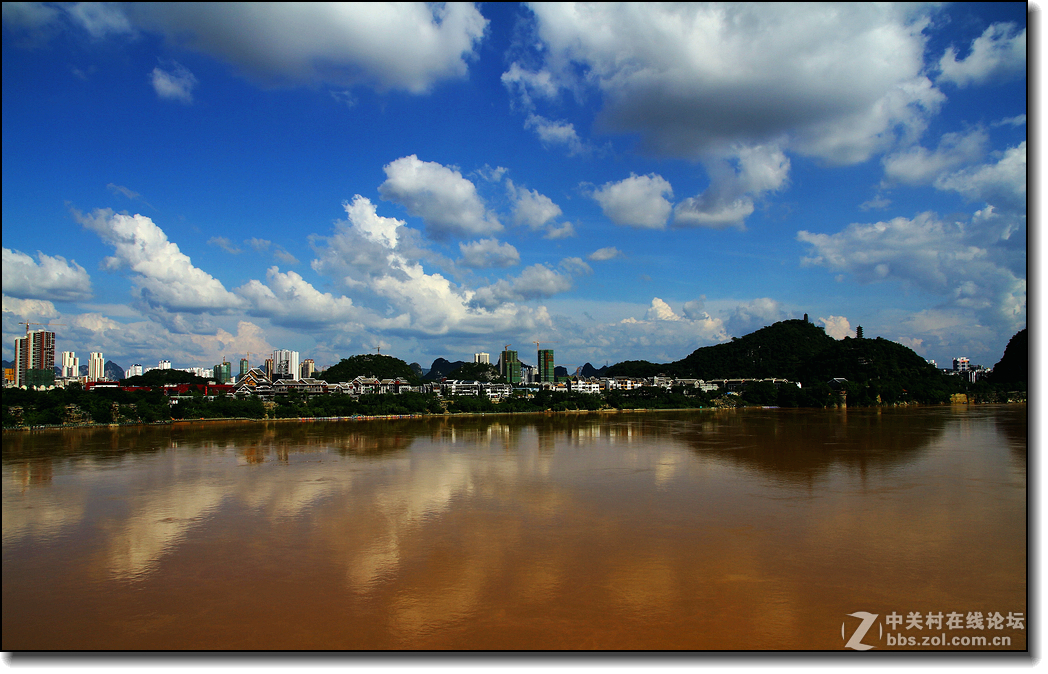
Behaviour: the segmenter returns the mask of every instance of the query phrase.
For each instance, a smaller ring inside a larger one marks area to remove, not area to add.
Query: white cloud
[[[683,318],[677,315],[667,303],[658,297],[654,297],[646,315],[646,320],[651,321],[679,321]]]
[[[605,215],[616,224],[641,228],[660,229],[664,227],[672,209],[672,205],[665,195],[672,197],[673,193],[670,183],[656,173],[641,177],[632,173],[629,178],[616,182],[610,182],[595,190],[592,195],[599,203]]]
[[[1015,255],[1008,246],[1009,224],[993,214],[980,212],[970,223],[948,222],[927,211],[911,219],[900,217],[889,221],[870,224],[853,224],[833,235],[799,232],[797,239],[813,246],[813,255],[802,260],[803,264],[824,266],[831,270],[849,273],[861,284],[894,279],[906,285],[941,296],[946,306],[968,308],[975,318],[987,325],[996,325],[1002,331],[1013,331],[1026,322],[1026,281],[1022,277],[1025,254]]]
[[[5,319],[9,317],[47,319],[59,317],[59,313],[51,301],[35,299],[26,299],[10,297],[5,293],[2,297],[2,311]],[[12,327],[10,332],[23,332]],[[9,327],[5,326],[5,332]]]
[[[748,334],[756,330],[787,318],[787,314],[780,302],[770,298],[757,298],[737,305],[725,323],[725,328],[729,334],[737,336]]]
[[[321,293],[294,271],[280,272],[278,266],[268,268],[266,285],[255,279],[236,289],[236,293],[248,301],[251,315],[266,317],[278,325],[297,327],[320,327],[336,325],[348,329],[347,323],[360,321],[360,313],[348,297],[336,297],[330,293]]]
[[[1022,141],[1019,145],[1004,152],[996,163],[967,168],[952,174],[940,176],[934,183],[938,189],[954,191],[958,192],[971,201],[987,202],[997,207],[1025,215],[1026,209],[1027,157],[1026,142]]]
[[[502,83],[509,91],[517,96],[527,110],[534,107],[533,97],[549,99],[555,98],[559,89],[558,85],[554,82],[552,74],[548,71],[530,71],[521,67],[519,63],[513,62],[510,67],[501,77]]]
[[[562,209],[548,197],[535,190],[531,190],[515,186],[512,181],[507,181],[507,190],[513,202],[513,219],[515,225],[525,225],[534,230],[542,229],[548,223],[562,214]]]
[[[826,334],[834,339],[841,340],[852,335],[850,323],[846,317],[832,315],[827,318],[820,317],[818,320],[824,325]]]
[[[458,243],[463,256],[460,262],[463,266],[473,268],[488,268],[513,266],[520,263],[520,255],[515,247],[507,243],[499,243],[498,239],[490,238],[467,243]]]
[[[939,62],[940,74],[937,81],[950,82],[960,87],[1013,77],[1025,73],[1027,64],[1026,54],[1027,42],[1026,28],[1017,32],[1017,25],[1010,23],[995,23],[988,27],[983,34],[972,42],[970,51],[964,59],[958,61],[956,47],[949,46]]]
[[[176,62],[172,62],[170,71],[164,70],[158,66],[150,74],[151,83],[158,96],[163,99],[172,100],[185,104],[191,104],[193,100],[193,90],[198,83],[197,78],[187,68]]]
[[[576,236],[574,225],[569,222],[565,222],[559,225],[556,225],[552,223],[548,224],[543,238],[554,240],[572,237]]]
[[[435,239],[444,239],[451,235],[470,236],[489,235],[501,230],[502,226],[494,214],[488,212],[473,183],[463,177],[459,171],[434,162],[422,162],[414,154],[392,162],[384,167],[388,179],[378,188],[382,198],[403,205],[411,215],[422,218],[426,225],[428,233]]]
[[[216,236],[208,239],[207,244],[216,246],[231,254],[238,254],[242,251],[226,237]]]
[[[754,199],[766,193],[778,190],[785,185],[790,167],[789,160],[777,144],[737,147],[732,152],[733,156],[717,160],[708,160],[704,163],[711,178],[711,184],[701,195],[683,200],[674,210],[674,223],[679,226],[704,226],[718,228],[729,226],[743,227],[745,219],[755,210]]]
[[[132,34],[134,30],[127,17],[118,7],[110,3],[94,2],[79,2],[65,8],[69,15],[94,38],[98,39],[113,35]]]
[[[74,261],[68,261],[60,256],[49,256],[38,251],[37,255],[38,263],[27,254],[4,247],[2,251],[2,282],[4,294],[15,298],[57,301],[81,301],[92,297],[91,280],[86,270]]]
[[[530,114],[525,121],[525,128],[533,130],[545,147],[562,145],[567,148],[569,156],[581,155],[589,152],[589,148],[582,140],[575,129],[574,124],[564,121],[551,120],[536,114]]]
[[[151,219],[137,214],[133,216],[118,214],[109,209],[99,209],[88,215],[73,213],[78,222],[98,235],[115,249],[116,254],[103,262],[111,270],[126,268],[132,272],[139,299],[152,308],[173,312],[223,312],[241,307],[242,303],[238,297],[226,290],[218,280],[195,266]]]
[[[223,58],[266,84],[326,84],[343,87],[360,84],[383,90],[397,89],[422,94],[441,81],[464,78],[488,22],[471,3],[426,4],[422,3],[271,3],[256,4],[162,3],[128,6],[128,13],[138,26],[161,31],[172,42]]]
[[[519,276],[509,279],[503,279],[490,286],[478,289],[471,300],[474,306],[490,308],[509,302],[520,302],[549,297],[570,290],[573,285],[571,276],[554,270],[543,264],[535,264],[524,269]]]
[[[597,250],[590,254],[587,258],[593,261],[604,261],[614,259],[623,256],[623,253],[614,247],[605,247]]]
[[[896,135],[922,129],[927,115],[943,100],[925,76],[923,31],[934,8],[867,4],[807,6],[801,13],[793,5],[713,4],[648,5],[551,3],[531,5],[542,49],[536,50],[542,65],[531,72],[550,72],[550,80],[564,89],[589,83],[601,92],[605,106],[598,121],[609,131],[640,134],[643,147],[658,154],[695,159],[720,155],[732,144],[758,145],[788,136],[790,149],[838,163],[862,162],[879,149],[890,147]]]
[[[887,180],[914,185],[930,183],[944,172],[981,159],[984,154],[989,138],[984,130],[977,128],[965,133],[947,133],[942,136],[937,149],[932,151],[920,146],[916,146],[887,155],[882,160]]]

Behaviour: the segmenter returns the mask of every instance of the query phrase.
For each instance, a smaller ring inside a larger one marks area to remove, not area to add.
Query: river
[[[1025,405],[854,410],[758,410],[447,417],[381,421],[218,423],[4,433],[3,440],[3,650],[475,649],[606,650],[884,650],[1024,650],[1027,624],[1027,411]]]

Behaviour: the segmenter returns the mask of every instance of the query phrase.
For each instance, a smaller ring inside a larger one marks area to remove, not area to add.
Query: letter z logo
[[[861,643],[863,639],[878,617],[878,615],[860,611],[849,615],[849,617],[853,617],[861,619],[861,623],[852,635],[850,639],[847,639],[845,646],[852,649],[864,651],[874,648],[873,646]],[[845,639],[845,624],[842,622],[842,639]]]

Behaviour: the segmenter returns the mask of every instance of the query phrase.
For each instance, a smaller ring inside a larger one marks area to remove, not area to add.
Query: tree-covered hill
[[[1013,336],[1007,345],[1000,361],[994,366],[990,381],[995,384],[1015,384],[1028,382],[1029,376],[1029,350],[1027,330],[1025,327]]]
[[[418,385],[421,381],[417,374],[409,364],[402,360],[389,356],[378,354],[363,354],[344,359],[320,373],[317,378],[332,383],[350,381],[358,376],[373,377],[380,379],[390,379],[399,378],[409,382],[413,385]]]
[[[208,380],[183,370],[173,369],[153,369],[143,374],[123,379],[121,383],[125,386],[160,386],[170,384],[207,384]]]
[[[783,378],[797,381],[802,366],[836,341],[825,334],[824,330],[804,320],[797,319],[782,321],[726,343],[698,349],[690,355],[674,364],[674,373],[679,377],[695,377],[705,379],[738,378]]]

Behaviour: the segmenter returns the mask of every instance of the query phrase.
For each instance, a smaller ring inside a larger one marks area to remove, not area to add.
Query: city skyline
[[[310,356],[320,370],[353,355],[377,352],[422,365],[508,350],[534,355],[533,343],[551,344],[560,363],[670,362],[784,319],[808,316],[832,336],[884,336],[944,366],[959,357],[992,367],[1010,338],[1027,324],[1026,4],[783,6],[515,5],[385,6],[5,4],[3,11],[3,358],[10,361],[24,322],[55,323],[57,351],[100,352],[119,364],[171,361],[191,368],[284,350]]]

